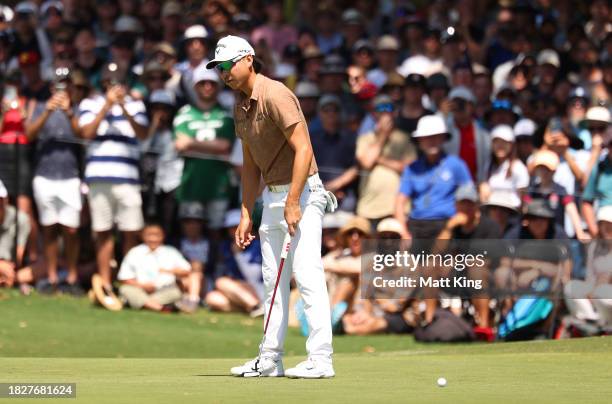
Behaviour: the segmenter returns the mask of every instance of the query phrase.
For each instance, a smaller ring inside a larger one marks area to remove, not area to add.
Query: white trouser
[[[288,318],[291,274],[294,274],[297,285],[304,302],[305,314],[311,330],[306,345],[309,357],[330,362],[332,353],[332,336],[329,301],[321,255],[322,220],[327,202],[326,193],[317,173],[309,177],[300,198],[302,216],[295,234],[291,241],[291,248],[284,265],[261,355],[280,359],[283,354]],[[288,193],[286,189],[273,189],[278,192],[273,192],[267,186],[263,193],[263,210],[262,221],[259,231],[263,261],[262,268],[265,291],[265,312],[267,316],[277,275],[283,239],[287,231],[287,226],[284,216],[284,208]]]
[[[588,282],[577,280],[572,280],[565,286],[565,301],[569,311],[574,317],[585,320],[598,320],[603,324],[612,325],[612,285],[608,284],[604,284],[596,286]],[[585,298],[589,296],[592,298]]]

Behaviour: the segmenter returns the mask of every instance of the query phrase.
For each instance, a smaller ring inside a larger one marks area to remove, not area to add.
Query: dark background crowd
[[[324,218],[324,262],[329,278],[335,329],[348,333],[407,332],[441,319],[440,306],[459,315],[465,307],[471,314],[471,322],[485,334],[495,325],[494,305],[485,299],[407,299],[390,302],[359,300],[361,241],[367,238],[428,239],[512,239],[567,240],[567,255],[524,257],[534,271],[543,261],[562,272],[566,308],[571,317],[603,325],[611,324],[612,240],[612,102],[612,13],[610,1],[534,0],[340,1],[222,0],[188,1],[132,0],[54,0],[48,1],[4,1],[0,9],[0,285],[17,286],[27,295],[33,286],[41,293],[81,294],[93,283],[91,298],[114,310],[122,305],[161,311],[181,310],[192,313],[201,304],[215,310],[262,314],[261,258],[257,244],[242,252],[231,243],[239,218],[242,149],[232,120],[234,97],[215,71],[204,69],[218,39],[229,34],[244,37],[252,43],[264,74],[287,85],[299,97],[324,185],[339,198],[340,211]],[[297,297],[295,322],[305,324]]]

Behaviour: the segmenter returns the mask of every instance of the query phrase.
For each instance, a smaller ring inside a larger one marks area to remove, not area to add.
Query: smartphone
[[[15,109],[18,108],[19,103],[18,102],[18,94],[17,89],[16,87],[11,85],[6,85],[4,91],[4,98],[5,102],[7,102],[11,109]]]
[[[553,118],[552,118],[549,124],[549,130],[554,133],[554,132],[558,132],[563,131],[563,125],[561,119],[560,119],[557,117]]]

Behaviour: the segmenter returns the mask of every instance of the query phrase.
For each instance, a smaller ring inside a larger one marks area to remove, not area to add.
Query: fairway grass
[[[417,344],[408,336],[339,337],[334,340],[336,377],[328,380],[300,380],[260,378],[244,379],[227,376],[229,368],[255,356],[262,323],[237,315],[217,315],[202,311],[192,316],[129,312],[112,313],[93,308],[83,299],[31,297],[23,299],[12,292],[0,291],[0,382],[52,382],[77,383],[77,400],[46,399],[41,402],[78,403],[274,403],[307,402],[311,403],[480,402],[486,403],[525,402],[609,402],[612,395],[612,337],[555,341],[537,341],[518,343],[439,345]],[[286,369],[304,359],[304,338],[292,329],[287,342],[289,354],[284,362]],[[25,403],[42,401],[23,399],[0,399],[0,403]],[[448,379],[448,386],[442,389],[435,384],[439,376]]]

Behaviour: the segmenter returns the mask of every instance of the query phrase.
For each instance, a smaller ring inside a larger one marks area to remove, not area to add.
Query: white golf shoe
[[[332,364],[329,362],[309,358],[309,359],[300,363],[294,368],[287,369],[285,376],[289,378],[303,378],[307,379],[328,378],[334,377],[335,373]]]
[[[245,363],[244,365],[232,367],[230,371],[232,375],[242,377],[284,377],[284,370],[282,360],[274,360],[270,358],[264,357],[260,359],[256,358]]]

